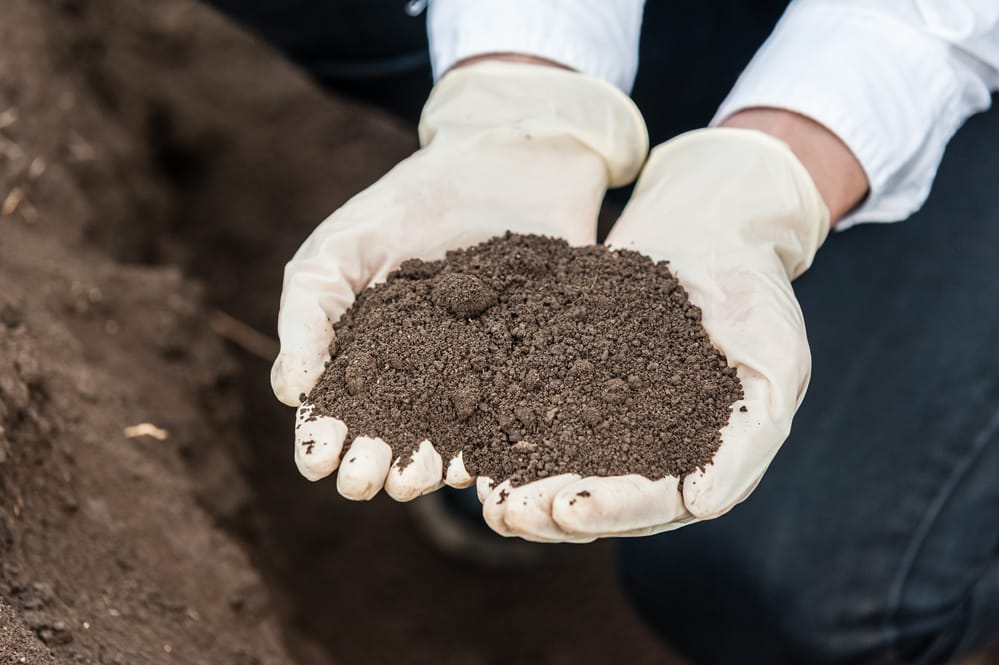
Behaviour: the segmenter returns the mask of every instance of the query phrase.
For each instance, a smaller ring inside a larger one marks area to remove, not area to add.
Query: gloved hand
[[[722,350],[742,381],[745,398],[734,406],[728,425],[721,431],[721,444],[711,464],[681,480],[670,478],[654,481],[635,475],[604,478],[563,475],[511,488],[506,482],[492,488],[490,479],[478,479],[485,519],[496,532],[541,541],[586,541],[601,537],[647,535],[721,515],[751,494],[790,431],[792,419],[809,382],[811,361],[802,315],[790,282],[807,269],[829,230],[829,213],[808,172],[783,142],[755,130],[719,128],[694,131],[670,140],[652,152],[629,203],[606,241],[612,246],[636,250],[657,260],[667,260],[692,301],[701,308],[703,324],[714,344]]]
[[[557,68],[525,64],[487,62],[453,70],[436,85],[424,109],[419,130],[422,148],[322,222],[286,266],[278,327],[281,349],[270,374],[275,395],[287,405],[297,406],[322,374],[334,336],[331,322],[338,320],[361,290],[383,279],[406,258],[441,259],[447,250],[470,246],[507,231],[562,237],[575,245],[595,243],[596,217],[607,186],[625,184],[635,177],[648,151],[647,134],[639,112],[627,96],[602,80]],[[349,459],[338,473],[337,487],[341,494],[350,499],[371,499],[383,486],[393,498],[405,501],[440,487],[444,461],[429,442],[424,442],[403,472],[394,467],[390,447],[379,438],[358,437],[351,443]],[[295,458],[302,475],[313,481],[337,470],[348,428],[336,418],[315,417],[311,405],[300,406],[296,428]],[[459,459],[447,461],[447,483],[462,487],[473,482]]]

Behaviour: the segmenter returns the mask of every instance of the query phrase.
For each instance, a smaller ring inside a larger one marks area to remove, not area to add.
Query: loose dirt
[[[508,234],[472,248],[450,252],[442,262],[407,261],[383,283],[363,292],[337,324],[331,363],[307,401],[317,406],[317,413],[343,419],[353,435],[381,436],[392,446],[403,467],[421,441],[429,439],[447,461],[461,452],[469,472],[517,484],[562,473],[603,476],[636,473],[655,479],[686,474],[709,463],[720,442],[718,430],[727,423],[733,403],[743,396],[739,381],[700,323],[701,314],[667,267],[637,253],[598,246],[572,248],[564,240]]]

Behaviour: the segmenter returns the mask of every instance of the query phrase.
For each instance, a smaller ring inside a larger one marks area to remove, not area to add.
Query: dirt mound
[[[39,662],[83,663],[291,663],[281,642],[279,623],[264,585],[242,548],[197,504],[196,495],[211,497],[219,513],[235,514],[249,494],[223,443],[233,440],[240,399],[231,386],[237,368],[208,326],[201,291],[175,268],[118,265],[90,245],[98,230],[140,254],[136,239],[168,222],[167,190],[145,156],[144,144],[106,113],[100,84],[78,68],[89,53],[73,29],[76,3],[38,3],[28,0],[7,3],[0,33],[0,151],[0,198],[0,471],[0,634],[12,636],[2,655]],[[125,436],[126,426],[155,423],[163,438]]]
[[[226,344],[212,331],[228,329],[215,306],[263,331],[273,331],[282,265],[318,220],[413,149],[414,133],[377,114],[324,96],[279,59],[208,11],[186,0],[146,3],[86,0],[12,0],[0,22],[0,437],[0,595],[17,617],[0,605],[0,635],[16,635],[32,657],[50,651],[57,663],[380,663],[459,663],[664,662],[663,650],[637,622],[615,588],[607,548],[555,550],[550,565],[531,572],[486,573],[447,562],[421,541],[403,507],[385,501],[359,506],[340,500],[331,484],[308,485],[297,476],[292,461],[292,413],[275,402],[267,384],[268,362]],[[568,611],[557,600],[588,590]],[[145,423],[144,435],[129,438],[124,428]]]
[[[445,461],[461,455],[470,473],[516,484],[564,473],[605,476],[638,473],[653,479],[682,476],[709,463],[720,442],[718,431],[728,422],[732,404],[742,396],[739,382],[700,324],[700,312],[667,267],[631,251],[613,252],[602,246],[572,248],[563,240],[508,234],[468,249],[449,252],[444,261],[408,261],[384,283],[365,291],[335,326],[337,336],[330,365],[308,399],[318,413],[344,419],[352,435],[380,436],[388,442],[403,466],[423,440],[430,440]]]
[[[265,590],[243,551],[197,506],[185,457],[196,467],[208,461],[213,437],[225,437],[225,404],[235,396],[217,388],[233,370],[223,359],[219,341],[197,322],[204,314],[197,302],[198,292],[174,270],[117,267],[90,253],[61,246],[41,236],[35,229],[7,228],[0,252],[0,280],[7,286],[3,295],[4,324],[0,326],[0,390],[3,462],[0,466],[1,525],[3,532],[0,590],[40,640],[68,662],[158,662],[180,657],[185,662],[286,662]],[[163,438],[126,436],[125,427],[142,423],[156,424]],[[212,392],[219,411],[206,411],[197,397]],[[238,473],[232,473],[232,501],[241,501]]]

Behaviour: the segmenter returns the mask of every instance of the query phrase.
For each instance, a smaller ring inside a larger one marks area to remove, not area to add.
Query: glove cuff
[[[786,143],[761,131],[735,128],[707,128],[684,133],[653,149],[633,195],[638,197],[656,190],[662,200],[670,200],[671,196],[661,196],[663,191],[686,197],[703,195],[703,205],[711,210],[711,214],[700,216],[699,223],[712,225],[717,239],[737,238],[740,242],[769,245],[780,259],[789,278],[793,280],[810,266],[817,251],[828,235],[830,224],[829,212],[810,174]],[[663,224],[682,223],[686,220],[665,219]]]
[[[599,155],[606,165],[609,185],[616,188],[634,181],[648,153],[648,133],[642,116],[630,98],[611,84],[591,76],[558,68],[532,64],[488,61],[452,70],[437,83],[424,107],[419,126],[420,143],[424,147],[439,139],[473,139],[488,134],[511,144],[571,139]]]

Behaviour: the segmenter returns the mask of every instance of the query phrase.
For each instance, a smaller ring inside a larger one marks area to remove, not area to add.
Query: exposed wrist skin
[[[463,59],[454,64],[451,70],[485,61],[499,61],[550,66],[568,70],[571,70],[571,68],[549,59],[518,53],[489,53]]]
[[[723,122],[722,126],[759,130],[785,142],[807,169],[829,210],[831,223],[835,224],[839,220],[864,199],[869,190],[869,181],[860,163],[850,149],[829,129],[805,116],[784,109],[768,108],[752,108],[737,112]]]

